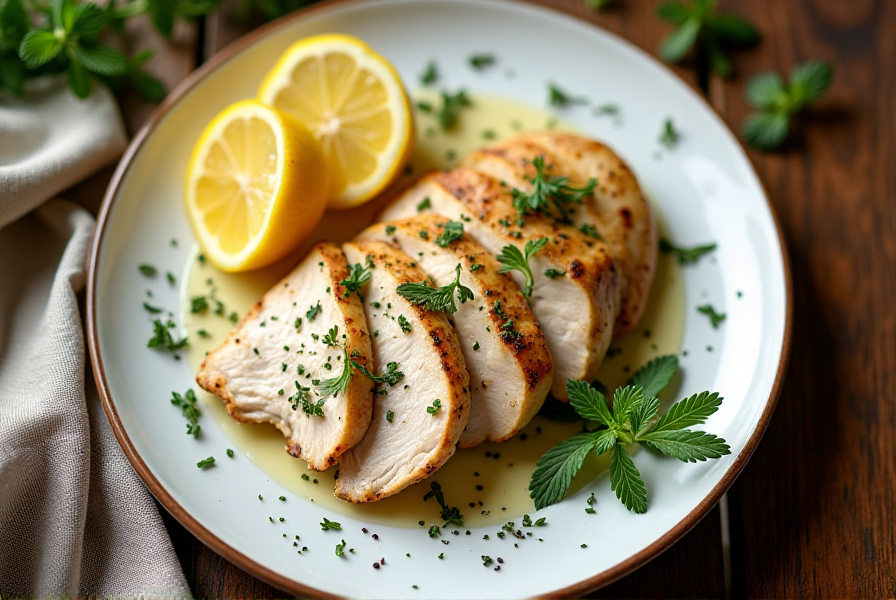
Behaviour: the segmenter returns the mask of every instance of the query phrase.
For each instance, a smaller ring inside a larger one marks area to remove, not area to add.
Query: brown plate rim
[[[89,255],[87,285],[87,336],[92,368],[103,407],[117,440],[137,473],[166,510],[204,544],[235,565],[268,583],[290,593],[325,598],[340,597],[287,578],[248,557],[213,534],[179,504],[152,473],[134,447],[120,419],[109,390],[99,345],[96,315],[97,267],[111,209],[121,183],[143,143],[162,119],[191,88],[230,59],[266,35],[317,12],[329,10],[334,6],[361,4],[366,0],[334,0],[305,8],[256,29],[234,41],[184,78],[156,108],[132,140],[118,164],[103,199]],[[715,114],[739,145],[760,184],[775,226],[780,247],[785,284],[785,325],[777,373],[768,399],[754,431],[740,453],[719,482],[691,512],[650,545],[616,565],[589,578],[549,593],[549,597],[575,597],[609,584],[642,566],[666,550],[697,524],[721,498],[744,468],[763,436],[776,406],[786,374],[792,338],[792,279],[790,259],[778,214],[771,202],[766,188],[741,141],[702,95],[694,93],[706,109]],[[608,34],[655,62],[655,58],[615,33],[602,29],[570,12],[530,0],[519,3],[569,17]],[[669,73],[690,89],[690,85],[674,72],[658,63]],[[500,0],[496,3],[514,3],[508,0]]]

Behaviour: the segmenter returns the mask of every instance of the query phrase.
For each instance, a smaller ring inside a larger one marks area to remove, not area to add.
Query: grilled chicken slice
[[[273,424],[287,437],[287,452],[306,461],[311,469],[324,470],[333,465],[342,454],[361,440],[370,423],[372,407],[371,385],[361,377],[352,377],[347,387],[335,396],[323,399],[316,396],[313,381],[337,377],[345,367],[341,347],[327,345],[328,329],[338,327],[337,341],[359,364],[370,365],[372,355],[370,337],[361,302],[357,295],[346,295],[341,281],[350,276],[346,257],[337,245],[320,242],[295,269],[264,295],[222,345],[205,358],[196,379],[201,387],[224,401],[231,416],[237,420]]]
[[[435,213],[464,223],[466,232],[490,252],[497,256],[505,245],[514,245],[522,252],[527,241],[548,237],[549,243],[529,261],[534,278],[534,288],[529,304],[547,340],[555,371],[551,393],[557,399],[567,399],[565,384],[567,379],[594,379],[612,338],[613,325],[618,311],[620,277],[606,246],[571,227],[558,224],[539,214],[531,214],[526,219],[524,228],[519,226],[510,189],[491,177],[470,169],[459,168],[446,172],[435,172],[428,174],[392,202],[380,216],[380,220],[387,221],[411,217],[419,213]],[[519,271],[512,271],[514,278],[522,288],[525,279]]]
[[[506,182],[513,187],[529,191],[536,172],[533,162],[536,157],[543,156],[546,176],[567,176],[572,187],[582,187],[592,178],[598,182],[593,195],[586,196],[580,204],[569,204],[569,217],[576,227],[595,232],[605,241],[623,276],[620,307],[614,328],[614,337],[621,337],[635,328],[645,309],[655,270],[657,251],[657,230],[651,210],[632,171],[610,148],[598,142],[574,134],[555,132],[522,135],[468,155],[462,164]]]
[[[452,321],[457,332],[470,378],[472,407],[467,425],[460,439],[459,448],[469,448],[486,441],[501,442],[517,434],[540,409],[553,381],[553,365],[544,336],[517,285],[509,275],[499,273],[500,265],[492,254],[467,234],[463,233],[464,223],[435,215],[420,215],[409,219],[373,225],[359,235],[360,239],[376,239],[395,243],[406,253],[414,258],[439,287],[455,282],[457,264],[462,267],[460,282],[472,290],[475,300],[458,305]]]
[[[426,275],[415,260],[390,244],[376,241],[359,241],[345,244],[343,249],[351,262],[369,266],[370,280],[362,290],[367,321],[372,332],[374,376],[388,373],[390,363],[398,363],[391,368],[404,374],[393,386],[386,382],[378,385],[370,427],[360,443],[342,456],[335,492],[340,499],[358,503],[375,501],[393,495],[432,474],[452,456],[470,413],[469,377],[456,334],[444,311],[430,311],[411,303],[395,291],[401,283],[421,283]],[[365,379],[369,390],[373,385],[356,371],[353,380]]]

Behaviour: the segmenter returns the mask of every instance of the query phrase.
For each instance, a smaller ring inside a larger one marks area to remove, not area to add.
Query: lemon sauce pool
[[[236,423],[228,414],[218,397],[199,391],[204,427],[212,419],[229,439],[235,451],[243,453],[276,484],[323,507],[370,523],[422,528],[439,521],[439,505],[422,501],[433,480],[441,483],[447,505],[459,507],[466,527],[494,526],[535,511],[528,493],[529,480],[541,455],[551,447],[581,430],[580,422],[564,423],[537,416],[521,433],[504,443],[486,443],[471,449],[459,450],[437,473],[393,496],[374,503],[354,505],[333,497],[335,467],[318,473],[285,452],[285,437],[270,424]],[[354,210],[327,213],[313,237],[294,254],[267,268],[247,273],[224,273],[202,259],[195,243],[182,277],[181,304],[190,344],[185,355],[194,375],[206,354],[220,345],[235,326],[229,317],[234,313],[242,317],[257,300],[301,259],[312,244],[320,240],[346,241],[368,226],[391,194]],[[471,106],[463,111],[456,127],[449,132],[441,131],[434,113],[416,112],[416,145],[412,159],[399,186],[429,169],[455,167],[461,158],[472,150],[526,131],[551,129],[575,131],[543,110],[498,97],[470,94]],[[682,274],[672,255],[660,255],[646,312],[636,330],[613,343],[597,377],[610,389],[625,383],[637,368],[656,356],[679,353],[683,330],[684,294]],[[609,456],[599,457],[589,456],[570,493],[593,480],[608,469]],[[414,94],[414,101],[438,106],[438,93],[424,89]],[[190,313],[191,297],[208,296],[210,308],[201,313]],[[664,404],[670,403],[677,391],[673,385],[662,394]],[[662,233],[662,215],[657,215]]]

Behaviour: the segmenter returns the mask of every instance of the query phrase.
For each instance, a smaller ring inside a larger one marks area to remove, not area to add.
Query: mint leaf
[[[785,84],[782,78],[776,73],[769,72],[758,75],[750,80],[746,88],[746,94],[747,100],[754,108],[765,110],[772,109],[786,105],[788,94]]]
[[[645,396],[643,388],[638,386],[627,386],[615,389],[613,400],[613,417],[616,423],[623,424],[633,411],[640,407],[644,401]]]
[[[691,426],[705,423],[706,419],[717,411],[723,400],[716,392],[705,391],[682,400],[674,404],[665,415],[660,418],[652,429],[650,433],[683,429]]]
[[[50,5],[50,13],[52,22],[55,27],[63,29],[66,34],[71,33],[73,28],[74,23],[75,11],[74,0],[51,0]]]
[[[723,439],[705,432],[688,430],[677,430],[675,431],[654,431],[644,434],[639,440],[643,445],[685,462],[695,462],[719,458],[730,453],[730,449]]]
[[[631,379],[628,385],[633,386],[641,386],[644,390],[644,394],[647,398],[658,396],[661,391],[669,384],[679,368],[679,362],[677,357],[673,355],[665,355],[652,360],[638,370]]]
[[[790,75],[790,85],[791,95],[796,96],[800,101],[800,107],[809,102],[818,98],[824,94],[832,82],[833,76],[832,66],[828,62],[819,60],[811,60],[793,68]]]
[[[83,67],[79,63],[71,62],[68,67],[67,72],[67,77],[70,87],[77,97],[83,99],[88,97],[91,92],[92,83],[90,73]]]
[[[689,51],[697,40],[701,25],[699,21],[692,19],[688,19],[676,30],[669,35],[661,44],[659,53],[663,60],[674,63],[680,61]]]
[[[575,435],[548,450],[540,459],[530,481],[529,490],[537,511],[561,500],[568,490],[574,477],[580,469],[588,453],[594,448],[596,443],[595,434],[584,432]]]
[[[760,150],[767,151],[775,149],[781,146],[787,137],[789,128],[789,115],[780,113],[756,113],[748,117],[742,125],[742,134],[746,143],[751,146]]]
[[[37,68],[47,63],[58,55],[63,50],[63,44],[51,31],[39,30],[32,30],[25,35],[19,47],[19,56],[28,68]]]
[[[617,444],[611,457],[610,466],[611,489],[615,492],[617,497],[629,510],[639,514],[645,513],[647,509],[647,497],[646,488],[632,459],[621,445]]]
[[[611,429],[606,429],[596,433],[594,440],[595,442],[594,448],[595,454],[599,456],[611,450],[616,444],[619,437],[617,432]]]
[[[73,31],[79,35],[80,41],[86,40],[91,41],[99,35],[107,24],[108,18],[107,12],[92,2],[86,2],[74,8],[74,16]]]
[[[166,37],[170,37],[173,29],[177,4],[177,0],[152,0],[149,4],[149,11],[153,24],[160,33]]]
[[[716,14],[706,21],[707,28],[720,43],[730,47],[749,47],[757,43],[760,39],[760,35],[757,29],[748,21],[738,16],[727,14]]]
[[[121,52],[113,48],[104,46],[96,47],[85,47],[78,44],[69,45],[68,52],[73,61],[79,63],[88,70],[99,75],[110,76],[124,75],[128,67],[127,60]]]
[[[586,381],[569,379],[566,385],[569,403],[582,418],[600,423],[610,428],[616,424],[610,412],[607,401],[604,395],[590,386]]]

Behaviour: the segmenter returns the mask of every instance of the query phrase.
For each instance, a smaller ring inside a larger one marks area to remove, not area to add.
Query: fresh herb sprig
[[[431,484],[431,490],[424,495],[423,500],[426,501],[434,497],[441,508],[440,515],[444,522],[442,527],[446,527],[450,525],[463,526],[463,516],[457,507],[449,507],[445,501],[444,494],[439,483],[434,480]]]
[[[192,388],[190,388],[182,395],[176,392],[172,392],[171,404],[181,408],[183,416],[188,422],[186,425],[188,435],[193,435],[195,439],[200,436],[201,427],[198,423],[198,418],[202,415],[199,409],[196,405],[197,398]]]
[[[162,321],[157,319],[153,321],[153,335],[147,343],[147,347],[154,348],[162,348],[171,352],[175,352],[189,345],[188,336],[177,341],[171,334],[170,329],[175,328],[175,324],[172,320]]]
[[[647,491],[639,472],[625,448],[638,443],[684,462],[695,462],[718,458],[731,453],[725,440],[712,434],[685,428],[704,423],[721,405],[722,399],[717,393],[701,392],[674,404],[665,415],[659,417],[659,392],[667,386],[677,372],[678,362],[675,356],[665,356],[653,360],[637,372],[627,386],[615,389],[612,404],[602,393],[583,381],[568,379],[567,386],[570,404],[583,419],[597,423],[599,427],[592,431],[587,430],[577,434],[548,450],[540,459],[530,482],[529,492],[538,510],[562,500],[589,453],[594,452],[598,455],[611,452],[610,469],[611,488],[628,510],[641,514],[647,511]]]
[[[488,53],[470,55],[469,62],[470,66],[475,69],[480,70],[494,64],[496,61],[495,55]]]
[[[697,311],[701,314],[707,316],[713,329],[718,329],[719,325],[727,318],[727,313],[718,313],[710,303],[697,307]]]
[[[450,284],[437,288],[431,287],[425,283],[405,283],[398,286],[396,291],[413,304],[422,305],[428,310],[445,310],[452,314],[456,312],[457,308],[455,301],[455,289],[457,293],[457,297],[461,304],[474,299],[474,295],[471,289],[466,287],[460,283],[461,267],[459,263],[456,267],[456,279]]]
[[[713,242],[708,244],[699,245],[691,247],[678,246],[674,244],[666,239],[660,239],[659,248],[662,253],[673,253],[681,265],[696,263],[703,256],[713,251],[717,248],[717,244]]]
[[[404,377],[404,373],[398,370],[400,368],[400,364],[396,362],[389,362],[387,365],[387,373],[382,376],[376,376],[371,373],[361,364],[354,360],[351,361],[351,366],[356,369],[371,380],[377,383],[386,383],[391,386],[395,385]]]
[[[322,342],[329,347],[335,347],[339,345],[339,330],[338,326],[334,326],[329,329],[327,334],[322,338]]]
[[[119,4],[112,2],[104,8],[92,2],[78,3],[74,0],[51,0],[47,3],[29,2],[27,6],[22,0],[5,0],[0,6],[0,87],[20,96],[23,92],[25,80],[42,75],[65,73],[70,87],[78,97],[85,98],[91,94],[94,78],[112,87],[128,84],[143,97],[154,102],[160,101],[166,92],[162,82],[142,69],[153,53],[148,50],[137,53],[129,58],[117,48],[103,43],[104,34],[110,30],[123,31],[125,20],[143,13],[148,13],[156,29],[166,37],[171,35],[176,19],[188,19],[209,13],[217,4],[217,0],[167,0],[163,1],[135,0]]]
[[[514,245],[504,246],[500,255],[496,258],[501,265],[500,272],[505,273],[514,270],[521,272],[525,278],[525,283],[521,291],[526,298],[530,298],[534,284],[534,277],[529,262],[531,258],[545,247],[548,242],[548,238],[538,238],[540,239],[527,241],[523,253]]]
[[[513,203],[520,216],[524,216],[533,211],[539,211],[556,217],[562,222],[567,223],[571,222],[567,206],[570,203],[580,203],[586,197],[592,194],[597,183],[596,179],[590,179],[585,186],[578,188],[568,185],[569,178],[560,176],[548,177],[545,172],[544,157],[538,156],[532,162],[537,174],[530,180],[533,189],[529,192],[524,192],[518,189],[512,189]],[[554,215],[555,210],[558,214]]]
[[[339,283],[345,288],[344,297],[348,297],[353,293],[357,293],[361,298],[361,287],[371,279],[372,275],[369,268],[357,263],[350,266],[348,278],[341,279]]]
[[[551,82],[547,84],[548,93],[548,104],[553,107],[560,108],[565,108],[571,105],[586,104],[589,102],[587,98],[583,97],[575,97],[570,95]]]
[[[315,387],[315,393],[325,399],[331,396],[335,397],[340,393],[345,392],[351,379],[351,366],[347,351],[343,346],[342,350],[343,354],[343,368],[342,373],[332,378],[321,380],[313,380],[312,383]]]
[[[821,97],[828,90],[833,78],[833,69],[827,61],[811,60],[792,69],[787,84],[777,73],[767,73],[756,76],[748,84],[746,92],[748,102],[760,111],[747,117],[742,126],[742,133],[746,143],[760,150],[768,151],[779,148],[787,138],[790,128],[791,117],[801,112],[807,104]]]
[[[710,66],[721,77],[729,77],[733,71],[727,51],[734,49],[748,48],[756,44],[760,38],[758,31],[748,20],[732,15],[718,13],[716,8],[717,0],[693,0],[688,4],[678,1],[666,2],[659,7],[657,13],[661,19],[674,25],[676,29],[663,40],[659,52],[661,57],[668,62],[676,63],[683,59],[695,44],[703,51]]]

